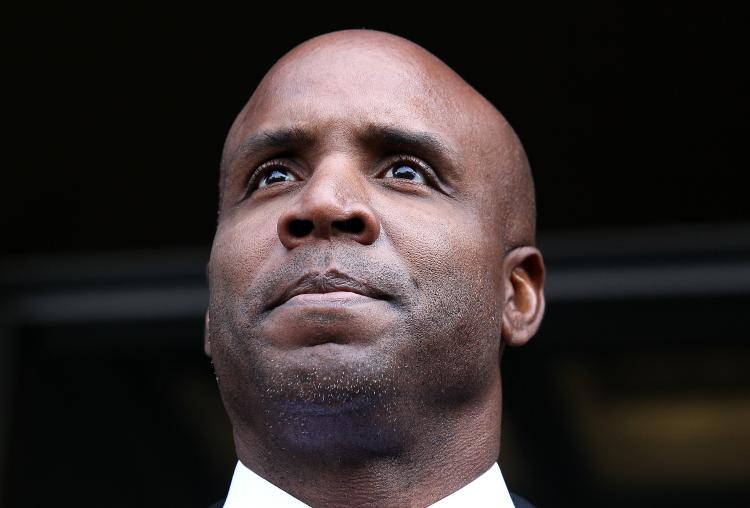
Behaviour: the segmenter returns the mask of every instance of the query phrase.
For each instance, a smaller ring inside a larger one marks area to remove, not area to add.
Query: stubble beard
[[[251,440],[286,456],[291,460],[304,460],[311,462],[351,463],[377,456],[399,456],[407,438],[408,426],[405,422],[402,399],[405,395],[399,388],[397,367],[384,354],[370,350],[354,357],[330,357],[313,365],[288,361],[288,353],[265,345],[258,338],[233,342],[243,348],[220,361],[232,363],[222,365],[220,371],[245,372],[244,376],[233,376],[235,380],[219,378],[220,389],[237,437],[249,434]]]

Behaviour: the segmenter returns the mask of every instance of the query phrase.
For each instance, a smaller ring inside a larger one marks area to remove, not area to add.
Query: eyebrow
[[[358,138],[366,144],[374,144],[397,148],[417,148],[431,152],[438,153],[448,153],[450,151],[446,144],[437,136],[427,132],[409,131],[392,126],[376,125],[369,125]]]
[[[293,127],[262,131],[252,134],[243,140],[233,152],[231,158],[233,160],[241,159],[251,154],[258,153],[264,153],[274,149],[299,149],[314,144],[314,137],[307,131],[299,127]]]

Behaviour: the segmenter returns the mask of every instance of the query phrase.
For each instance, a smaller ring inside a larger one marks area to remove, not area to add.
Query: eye
[[[284,168],[280,167],[276,167],[267,171],[261,175],[258,181],[257,187],[260,188],[266,187],[270,185],[287,181],[295,181],[296,177],[291,172]]]
[[[421,169],[414,169],[419,166],[413,162],[401,161],[392,166],[383,177],[388,178],[403,179],[419,183],[427,183]]]
[[[240,200],[240,202],[250,197],[256,191],[266,187],[274,187],[285,183],[298,181],[299,179],[295,170],[288,167],[288,162],[283,159],[275,159],[264,162],[252,171],[245,186],[245,190]]]

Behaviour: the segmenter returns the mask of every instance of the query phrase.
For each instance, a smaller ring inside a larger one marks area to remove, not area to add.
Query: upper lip
[[[382,299],[390,299],[389,295],[366,282],[355,278],[336,270],[328,270],[323,272],[309,272],[300,277],[293,283],[284,288],[278,296],[273,299],[269,308],[274,308],[284,303],[293,297],[300,294],[319,293],[324,293],[340,291],[352,292],[373,298]]]

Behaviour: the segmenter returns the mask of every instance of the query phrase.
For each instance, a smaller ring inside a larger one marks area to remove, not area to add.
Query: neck
[[[359,453],[338,453],[342,442],[359,443],[362,437],[363,428],[354,429],[350,422],[334,422],[336,442],[327,450],[321,441],[309,453],[292,443],[284,443],[252,431],[242,433],[235,427],[235,440],[238,456],[244,465],[270,482],[311,506],[423,506],[431,504],[465,486],[492,466],[499,455],[501,403],[501,389],[499,375],[484,396],[457,409],[435,408],[416,410],[417,405],[407,407],[406,425],[394,427],[399,430],[398,439],[387,439],[389,446],[381,450],[364,449]],[[374,419],[373,428],[368,429],[373,437],[383,433],[376,426],[382,423]],[[347,430],[358,433],[358,439],[347,440]]]

